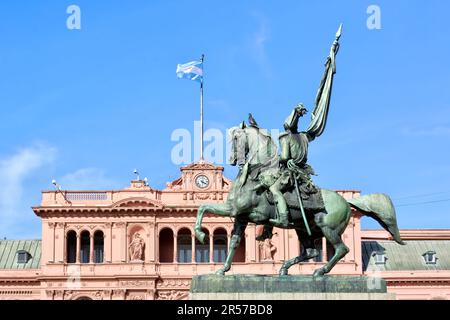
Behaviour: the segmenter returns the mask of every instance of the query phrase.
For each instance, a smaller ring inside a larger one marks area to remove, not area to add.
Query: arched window
[[[74,263],[76,262],[77,238],[76,232],[72,230],[67,233],[66,240],[66,262],[69,263]]]
[[[219,228],[214,231],[213,240],[213,256],[214,262],[225,262],[227,254],[227,233],[225,229]]]
[[[192,261],[192,239],[190,230],[186,228],[182,228],[178,233],[177,238],[177,244],[178,262],[181,263],[191,263]]]
[[[89,263],[90,259],[89,260],[90,246],[90,233],[87,231],[83,231],[80,236],[80,262],[83,263]]]
[[[94,255],[93,259],[94,259],[93,263],[103,263],[104,257],[104,235],[102,231],[96,231],[94,234]]]
[[[204,244],[203,244],[199,241],[196,238],[195,245],[195,261],[198,263],[206,263],[210,261],[209,256],[210,249],[209,242],[209,231],[205,229],[202,231],[206,234],[204,240]]]
[[[169,263],[174,262],[173,249],[174,251],[174,235],[172,230],[168,228],[162,229],[159,235],[159,261],[163,263]]]

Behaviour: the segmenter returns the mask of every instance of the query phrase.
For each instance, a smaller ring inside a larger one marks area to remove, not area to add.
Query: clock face
[[[204,175],[200,175],[196,177],[195,182],[198,188],[204,188],[208,187],[209,183],[209,180],[207,176]]]

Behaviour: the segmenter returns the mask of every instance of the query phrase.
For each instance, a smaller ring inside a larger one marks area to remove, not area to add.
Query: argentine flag
[[[196,81],[202,82],[203,78],[203,65],[202,61],[192,61],[185,64],[178,64],[177,66],[176,73],[178,78],[183,78]]]

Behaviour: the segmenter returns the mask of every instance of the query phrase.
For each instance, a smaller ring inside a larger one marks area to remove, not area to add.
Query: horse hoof
[[[198,231],[194,232],[196,233],[196,238],[203,244],[204,244],[204,240],[206,235],[203,231]]]
[[[215,274],[218,275],[223,275],[221,276],[225,275],[225,270],[224,269],[220,269],[216,271]]]
[[[313,278],[322,278],[324,276],[325,272],[324,270],[320,268],[320,269],[315,270],[315,272],[313,274]]]
[[[286,268],[281,268],[279,272],[280,277],[281,276],[285,276],[288,275],[288,269]]]

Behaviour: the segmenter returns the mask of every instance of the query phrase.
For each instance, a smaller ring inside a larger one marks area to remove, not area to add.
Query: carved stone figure
[[[129,250],[130,260],[133,261],[143,261],[144,259],[144,254],[145,244],[144,240],[140,237],[140,234],[136,232],[133,236],[133,240],[129,245]]]
[[[226,202],[222,204],[203,204],[199,206],[195,228],[195,234],[198,240],[203,243],[206,235],[202,230],[202,222],[205,212],[234,218],[234,226],[226,260],[223,267],[215,273],[222,275],[230,270],[234,255],[249,222],[265,226],[264,231],[257,240],[269,239],[273,236],[272,230],[274,226],[286,229],[294,229],[302,245],[300,255],[284,262],[279,272],[280,275],[287,275],[290,266],[317,257],[320,253],[314,246],[315,241],[324,237],[334,248],[334,254],[323,266],[314,271],[314,277],[320,277],[329,272],[349,251],[341,237],[350,221],[352,207],[379,222],[381,226],[389,232],[397,243],[403,244],[398,228],[395,209],[389,196],[382,194],[372,194],[346,200],[335,191],[318,188],[312,184],[310,177],[313,173],[313,169],[306,164],[308,144],[322,134],[326,126],[330,102],[333,80],[336,69],[336,60],[342,28],[340,26],[325,64],[325,70],[317,93],[309,127],[303,132],[297,132],[298,119],[306,112],[302,105],[295,107],[284,124],[286,131],[280,138],[282,155],[278,155],[276,146],[271,137],[251,115],[248,127],[244,122],[230,130],[232,142],[230,164],[240,168],[237,176],[232,185]],[[273,253],[269,249],[267,257]]]
[[[272,261],[274,258],[274,254],[276,251],[277,250],[275,245],[273,245],[272,241],[270,238],[266,238],[265,240],[260,242],[259,244],[260,252],[260,260],[263,261]]]

